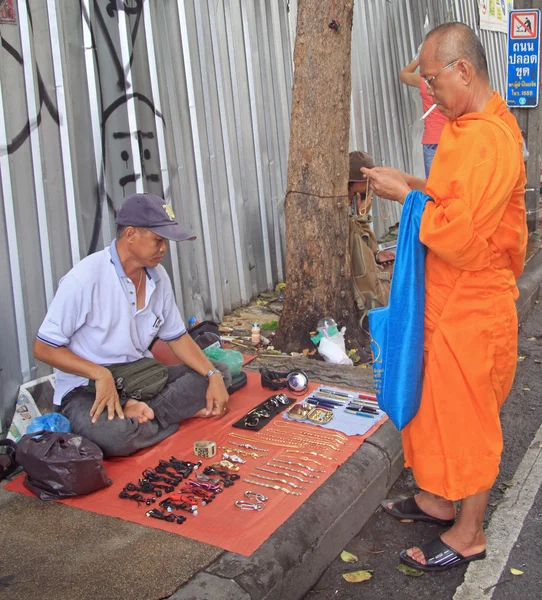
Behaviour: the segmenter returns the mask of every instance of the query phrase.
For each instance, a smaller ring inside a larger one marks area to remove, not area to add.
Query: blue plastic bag
[[[29,434],[45,430],[54,432],[67,433],[71,433],[71,425],[69,420],[64,416],[59,413],[49,413],[44,415],[34,418],[27,428],[26,433]]]
[[[413,191],[406,197],[401,217],[396,257],[388,306],[369,311],[369,323],[374,364],[373,369],[374,381],[377,398],[380,408],[385,411],[398,429],[403,429],[417,413],[420,404],[423,379],[424,311],[425,289],[425,246],[418,240],[422,214],[429,196],[417,191]]]

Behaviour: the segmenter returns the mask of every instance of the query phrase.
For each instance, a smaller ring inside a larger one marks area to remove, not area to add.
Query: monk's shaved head
[[[457,22],[443,24],[435,28],[426,36],[424,44],[428,42],[434,42],[433,47],[435,51],[435,59],[447,64],[461,58],[467,59],[472,65],[477,75],[482,78],[489,80],[488,65],[485,51],[478,37],[470,27],[463,23]]]

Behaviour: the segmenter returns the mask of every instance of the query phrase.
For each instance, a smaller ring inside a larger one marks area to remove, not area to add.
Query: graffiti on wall
[[[12,137],[5,148],[0,147],[0,154],[6,153],[11,154],[15,153],[27,140],[34,129],[40,126],[42,119],[42,112],[44,107],[53,120],[60,125],[60,118],[54,101],[49,94],[44,83],[39,67],[36,62],[35,67],[37,82],[39,107],[36,119],[32,122],[28,119],[16,132]],[[23,59],[20,53],[2,37],[0,37],[2,51],[4,52],[21,66],[22,71]]]
[[[80,0],[81,15],[91,34],[97,85],[96,98],[90,97],[90,102],[95,102],[99,105],[101,145],[101,163],[94,198],[88,200],[94,205],[90,209],[94,216],[90,227],[86,252],[90,254],[98,249],[104,219],[115,215],[125,197],[136,191],[136,182],[143,178],[145,190],[162,196],[169,191],[164,192],[161,180],[156,128],[156,117],[165,125],[163,117],[156,109],[152,97],[138,89],[137,78],[128,76],[140,66],[139,73],[147,73],[148,65],[137,65],[138,57],[146,57],[145,40],[141,34],[144,0],[92,0],[91,8],[88,12]],[[34,71],[36,75],[39,107],[37,118],[32,122],[28,120],[19,127],[11,128],[12,133],[5,148],[0,148],[0,153],[14,154],[24,146],[33,130],[41,126],[44,109],[59,126],[61,121],[56,105],[56,101],[47,91],[55,88],[53,82],[45,83],[36,57],[34,57]],[[123,65],[119,34],[119,18],[126,18],[128,27],[129,60]],[[21,68],[22,74],[23,58],[19,50],[0,36],[2,53],[17,63]],[[127,106],[130,101],[134,106],[137,123],[137,131],[131,131],[128,123]],[[11,15],[8,9],[14,5],[8,0],[0,0],[1,14]],[[138,160],[134,161],[132,140],[136,141]],[[27,3],[31,35],[33,31],[30,7]],[[141,164],[141,172],[136,172],[136,164]],[[65,81],[65,88],[71,84]]]

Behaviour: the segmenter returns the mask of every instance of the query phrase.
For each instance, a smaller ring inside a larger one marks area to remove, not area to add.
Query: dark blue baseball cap
[[[130,195],[124,202],[119,211],[116,218],[116,225],[123,226],[143,227],[169,240],[176,241],[194,240],[197,237],[184,230],[176,220],[175,215],[170,204],[160,197],[146,193]]]

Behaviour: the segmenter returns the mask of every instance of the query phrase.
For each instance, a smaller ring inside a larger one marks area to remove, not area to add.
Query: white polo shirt
[[[115,240],[111,246],[89,256],[80,262],[60,280],[59,287],[37,335],[37,339],[54,347],[66,347],[76,355],[100,365],[130,362],[146,357],[153,357],[148,347],[156,336],[167,342],[178,338],[186,333],[186,328],[176,305],[170,280],[163,266],[146,269],[146,295],[144,308],[137,310],[135,285],[126,275],[119,258]],[[54,403],[60,405],[63,397],[74,388],[88,384],[88,379],[55,369],[56,379]]]

